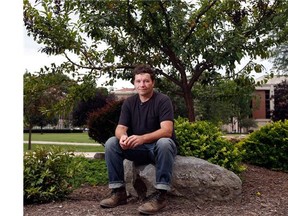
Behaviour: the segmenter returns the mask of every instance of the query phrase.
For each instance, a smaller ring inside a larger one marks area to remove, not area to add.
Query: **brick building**
[[[285,80],[288,80],[288,77],[282,76],[276,76],[268,80],[268,82],[260,86],[256,87],[255,95],[257,96],[255,98],[252,102],[253,111],[252,118],[256,120],[258,127],[260,127],[266,124],[271,121],[271,113],[274,109],[274,101],[272,97],[274,94],[274,87],[275,85],[280,83]],[[256,82],[264,80],[264,76],[257,78]]]

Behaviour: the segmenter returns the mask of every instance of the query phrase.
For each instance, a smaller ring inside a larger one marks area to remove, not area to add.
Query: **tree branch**
[[[159,3],[163,13],[164,14],[165,22],[167,29],[168,39],[171,39],[172,33],[170,23],[169,16],[168,18],[167,11],[165,9],[164,4],[163,6],[163,2],[160,1]]]
[[[149,5],[145,2],[142,3],[147,7],[147,8],[149,15],[153,22],[154,23],[158,23],[158,21],[155,17],[155,15],[153,15],[149,9]],[[158,36],[162,42],[164,46],[162,47],[167,46],[161,34],[161,31],[156,31]],[[161,49],[161,45],[159,44],[160,49]]]
[[[182,45],[186,44],[191,35],[195,29],[201,18],[208,10],[211,10],[209,9],[213,7],[212,6],[219,0],[213,0],[208,6],[204,7],[202,11],[200,11],[200,12],[196,17],[195,21],[194,21],[193,25],[192,25],[190,30],[186,36],[182,44],[184,44]]]
[[[262,15],[258,21],[255,25],[254,27],[249,30],[245,32],[244,31],[244,36],[247,37],[252,33],[255,32],[260,29],[263,24],[263,20],[264,22],[266,18],[268,20],[272,18],[273,18],[273,17],[278,14],[273,13],[274,9],[275,8],[281,3],[277,0],[276,0],[273,5],[269,8],[268,7],[264,7],[265,9],[264,8],[263,13]]]
[[[191,89],[193,85],[199,78],[203,72],[207,69],[208,69],[212,68],[213,64],[214,63],[208,63],[205,61],[202,62],[196,65],[195,71],[194,75],[190,78],[188,86],[190,90]]]
[[[162,75],[163,76],[172,82],[179,86],[181,86],[181,82],[180,82],[176,79],[163,72],[163,70],[157,68],[156,70],[155,68],[155,72],[158,74]]]
[[[91,70],[92,73],[95,70],[103,71],[104,70],[108,71],[118,69],[122,69],[126,70],[129,69],[133,69],[137,66],[135,65],[113,65],[104,67],[96,66],[93,64],[90,65],[92,66],[84,66],[76,63],[70,59],[66,53],[64,53],[65,56],[70,63],[78,67],[83,69],[87,69]]]

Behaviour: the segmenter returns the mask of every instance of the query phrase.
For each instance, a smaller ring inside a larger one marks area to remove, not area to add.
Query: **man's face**
[[[149,95],[153,92],[154,84],[155,82],[151,80],[150,74],[146,73],[143,73],[135,75],[134,84],[136,90],[140,96],[151,96]]]

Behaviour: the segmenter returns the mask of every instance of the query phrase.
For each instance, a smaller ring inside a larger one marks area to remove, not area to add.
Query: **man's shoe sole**
[[[141,210],[138,209],[138,212],[143,215],[153,215],[158,213],[167,206],[163,206],[163,207],[154,212],[150,212]]]
[[[116,204],[118,205],[109,205],[101,204],[99,205],[103,208],[112,208],[116,207],[120,205],[124,205],[127,204],[127,201],[122,201],[118,203]]]

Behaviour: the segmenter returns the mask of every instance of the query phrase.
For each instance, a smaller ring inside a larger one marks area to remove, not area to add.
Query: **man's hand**
[[[144,142],[143,138],[142,136],[134,135],[127,137],[126,135],[122,135],[124,136],[121,136],[120,141],[120,143],[119,141],[121,147],[123,147],[121,148],[125,150],[127,149],[131,149],[143,144]]]
[[[122,135],[120,138],[119,143],[122,149],[127,150],[125,149],[129,149],[126,147],[125,141],[127,140],[128,136],[126,135]]]

